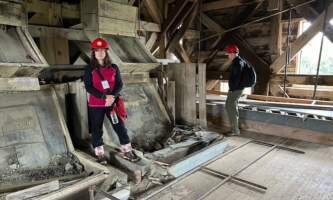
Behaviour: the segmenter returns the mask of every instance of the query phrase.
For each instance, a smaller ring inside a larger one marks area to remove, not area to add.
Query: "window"
[[[300,55],[300,61],[299,65],[298,70],[297,70],[299,74],[316,74],[317,66],[318,59],[319,55],[322,32],[321,32],[311,39],[307,45],[301,50]],[[333,55],[331,51],[333,48],[333,44],[325,35],[324,40],[324,42],[322,52],[321,62],[319,74],[322,75],[333,75]],[[308,21],[303,21],[301,25],[301,31],[302,33],[306,31],[306,29],[310,27],[311,23],[307,22]],[[331,21],[330,19],[330,24],[333,24],[333,18]]]

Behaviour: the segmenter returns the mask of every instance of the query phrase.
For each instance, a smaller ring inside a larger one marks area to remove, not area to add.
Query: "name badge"
[[[103,89],[109,89],[110,88],[109,84],[107,80],[105,80],[101,82],[102,84]]]

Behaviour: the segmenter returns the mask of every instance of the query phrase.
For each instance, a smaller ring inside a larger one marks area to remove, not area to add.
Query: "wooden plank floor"
[[[225,184],[205,198],[211,200],[221,199],[226,200],[306,200],[333,200],[333,146],[329,146],[287,139],[271,136],[252,134],[243,134],[243,137],[234,137],[228,138],[228,142],[232,145],[236,147],[246,142],[251,138],[272,143],[279,143],[283,141],[285,146],[306,152],[301,154],[279,149],[274,150],[242,172],[237,177],[265,186],[268,188],[265,192],[230,181]],[[176,184],[171,188],[156,196],[152,199],[197,199],[223,179],[218,178],[201,171],[189,176]],[[251,143],[234,152],[211,163],[207,167],[221,172],[230,174],[235,172],[255,159],[270,148],[269,147]]]

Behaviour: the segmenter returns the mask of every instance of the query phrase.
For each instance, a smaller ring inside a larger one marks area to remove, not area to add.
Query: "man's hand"
[[[115,99],[113,95],[106,95],[106,101],[105,105],[106,107],[110,107],[113,103]]]

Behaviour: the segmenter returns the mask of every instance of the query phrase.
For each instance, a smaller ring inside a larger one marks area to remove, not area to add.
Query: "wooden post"
[[[188,64],[183,63],[179,64],[170,64],[169,66],[172,71],[172,77],[169,79],[175,81],[175,89],[176,87],[175,93],[176,101],[175,105],[176,115],[176,123],[181,124],[194,125],[197,123],[196,114],[196,64]]]
[[[73,122],[75,127],[74,129],[75,133],[79,138],[77,138],[83,141],[89,139],[88,117],[87,100],[88,96],[85,88],[83,82],[73,82],[68,84],[69,86],[69,93],[73,98],[74,102],[71,108],[76,117],[73,118]]]
[[[199,123],[201,127],[207,127],[206,101],[206,64],[201,63],[199,64],[198,65],[198,84],[199,102]]]
[[[175,120],[175,103],[176,99],[175,98],[175,81],[169,81],[167,87],[167,101],[168,109],[170,112],[172,118],[171,120],[174,124]]]
[[[282,35],[282,25],[281,20],[282,14],[280,14],[273,17],[272,16],[271,23],[271,37],[270,44],[271,56],[271,60],[273,61],[278,57],[281,55]],[[275,3],[274,6],[278,6],[278,11],[282,10],[282,1],[280,0],[270,0],[270,2],[274,2]]]

